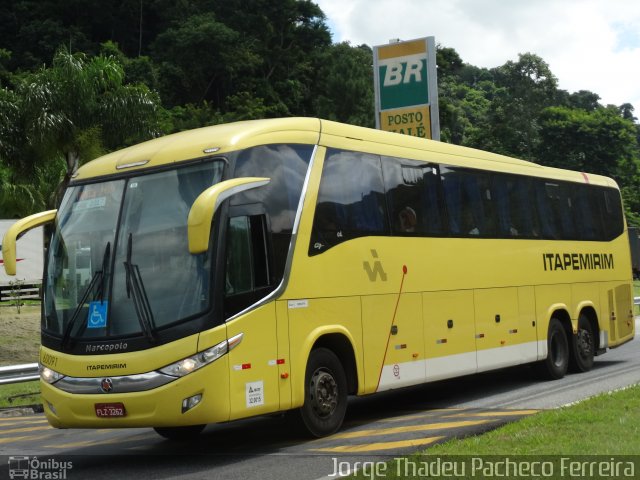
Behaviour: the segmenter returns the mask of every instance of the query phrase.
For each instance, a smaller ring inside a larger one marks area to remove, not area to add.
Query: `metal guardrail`
[[[37,363],[27,364],[0,367],[0,385],[1,385],[31,381],[39,379],[39,371]]]
[[[634,304],[636,305],[640,305],[640,297],[634,297]]]

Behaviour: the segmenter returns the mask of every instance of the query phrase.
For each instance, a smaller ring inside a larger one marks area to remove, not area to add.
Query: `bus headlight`
[[[239,344],[242,338],[243,334],[241,333],[235,336],[201,352],[159,369],[160,373],[176,377],[182,377],[198,369],[215,361],[234,348]]]
[[[65,376],[47,367],[40,365],[40,378],[47,383],[53,384]]]

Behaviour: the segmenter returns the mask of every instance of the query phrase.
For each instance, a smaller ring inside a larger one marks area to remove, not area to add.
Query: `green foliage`
[[[217,21],[213,13],[190,16],[178,25],[167,30],[159,35],[152,46],[155,58],[159,65],[162,96],[171,105],[194,102],[200,102],[213,97],[219,102],[231,91],[236,75],[249,67],[248,63],[255,61],[242,44],[240,35],[236,31]]]
[[[557,80],[551,72],[547,63],[533,53],[520,54],[518,62],[509,61],[494,71],[495,81],[497,88],[488,113],[488,129],[487,133],[488,145],[494,151],[530,160],[535,160],[535,153],[540,144],[538,117],[545,107],[553,105],[557,89]]]
[[[371,86],[372,50],[365,45],[353,47],[347,42],[333,45],[326,49],[317,59],[317,79],[315,83],[314,107],[315,113],[319,117],[346,123],[370,127],[375,126],[373,92]]]
[[[546,165],[600,174],[615,177],[618,172],[618,165],[626,159],[632,158],[637,148],[634,125],[621,117],[616,108],[599,108],[589,111],[583,109],[553,106],[544,109],[539,117],[541,143],[539,157],[544,159]]]

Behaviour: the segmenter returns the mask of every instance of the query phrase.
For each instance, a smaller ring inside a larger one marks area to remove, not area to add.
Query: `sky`
[[[631,103],[635,109],[634,115],[640,119],[640,0],[314,0],[325,13],[334,43],[347,41],[354,45],[366,44],[371,46],[388,44],[391,39],[409,40],[433,35],[437,44],[455,49],[465,62],[475,66],[490,68],[502,65],[510,60],[517,61],[519,53],[535,53],[548,63],[552,72],[558,80],[559,88],[572,92],[587,90],[600,95],[602,104],[616,104]]]

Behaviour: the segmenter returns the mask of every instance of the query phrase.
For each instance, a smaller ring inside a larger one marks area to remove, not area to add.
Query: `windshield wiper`
[[[79,317],[81,311],[90,294],[98,283],[99,285],[99,298],[102,303],[104,300],[104,295],[105,291],[104,286],[104,281],[110,258],[110,242],[108,242],[103,256],[102,269],[95,272],[81,299],[78,303],[75,310],[70,319],[65,329],[61,342],[61,346],[63,351],[70,340],[71,332]]]
[[[126,274],[126,286],[127,298],[133,298],[134,305],[137,317],[141,327],[147,339],[151,342],[156,342],[155,329],[155,324],[153,314],[140,272],[138,265],[131,263],[132,251],[132,233],[128,235],[126,260],[124,263]]]

